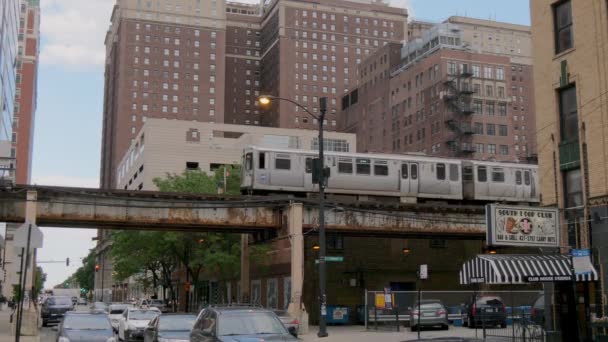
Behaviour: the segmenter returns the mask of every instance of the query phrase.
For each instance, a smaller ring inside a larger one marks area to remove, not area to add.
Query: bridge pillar
[[[248,234],[241,234],[241,265],[240,274],[241,292],[241,296],[238,300],[242,303],[249,303],[250,299],[249,293],[250,289],[250,266],[249,251]]]
[[[32,289],[35,282],[36,272],[36,249],[33,248],[29,251],[25,251],[26,255],[22,256],[25,258],[27,254],[30,254],[29,261],[30,259],[29,265],[26,265],[27,269],[27,277],[25,281],[25,297],[22,315],[21,336],[38,336],[39,330],[39,315],[38,308],[36,304],[37,300],[37,294],[32,293]],[[36,224],[37,202],[37,191],[27,191],[25,210],[25,221],[32,224]],[[12,335],[16,333],[16,314],[12,322],[11,331]],[[15,262],[19,262],[19,260],[15,260]]]
[[[289,205],[288,218],[288,228],[291,246],[291,295],[288,312],[292,315],[299,318],[302,323],[301,317],[302,311],[302,294],[304,271],[304,239],[302,231],[303,213],[303,203],[293,203]]]

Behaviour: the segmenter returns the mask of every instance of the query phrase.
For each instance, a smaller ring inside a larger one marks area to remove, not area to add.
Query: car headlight
[[[107,339],[106,342],[117,342],[115,337],[111,337]]]
[[[70,340],[68,338],[64,337],[59,337],[58,342],[70,342]]]

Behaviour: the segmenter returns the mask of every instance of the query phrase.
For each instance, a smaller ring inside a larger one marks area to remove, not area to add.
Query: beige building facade
[[[578,285],[579,301],[579,318],[581,334],[585,334],[589,318],[580,315],[589,314],[588,304],[606,304],[606,273],[608,262],[608,145],[606,138],[608,134],[608,32],[608,3],[602,0],[572,1],[535,0],[530,2],[532,21],[532,36],[534,43],[534,69],[538,150],[541,179],[542,205],[556,206],[563,212],[562,243],[564,253],[571,248],[591,248],[593,261],[601,272],[601,282],[590,286]]]
[[[261,146],[278,148],[314,150],[318,149],[317,131],[301,129],[289,129],[240,125],[206,123],[161,119],[151,119],[146,122],[122,160],[117,171],[117,183],[119,189],[138,190],[157,190],[152,180],[157,177],[164,177],[167,173],[180,174],[188,169],[198,169],[208,173],[223,165],[241,164],[242,150],[248,146]],[[326,151],[356,152],[356,135],[347,133],[327,132],[324,138]]]

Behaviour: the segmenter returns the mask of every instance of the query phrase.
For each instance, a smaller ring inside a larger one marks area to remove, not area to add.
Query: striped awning
[[[574,275],[570,256],[561,254],[551,255],[516,255],[482,254],[464,263],[460,272],[460,284],[464,285],[477,283],[492,284],[521,284],[535,282],[572,281]],[[576,281],[598,281],[598,273],[593,267],[591,271],[585,274],[576,274]]]

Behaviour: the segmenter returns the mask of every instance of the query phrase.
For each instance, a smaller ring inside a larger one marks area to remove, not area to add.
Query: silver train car
[[[538,166],[529,164],[478,161],[411,155],[370,154],[355,153],[325,152],[325,165],[330,168],[331,175],[328,180],[326,194],[357,196],[360,201],[372,197],[395,198],[404,203],[414,203],[423,200],[470,200],[492,202],[506,202],[539,203]],[[318,186],[312,183],[312,161],[319,154],[315,151],[292,150],[255,147],[248,147],[243,151],[241,188],[243,193],[286,193],[303,194],[318,192]]]

